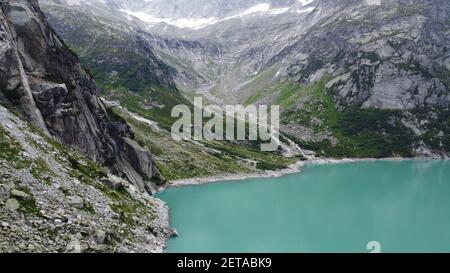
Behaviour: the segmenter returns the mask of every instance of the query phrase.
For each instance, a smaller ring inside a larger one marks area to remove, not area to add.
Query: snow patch
[[[158,18],[143,12],[127,10],[124,9],[120,10],[129,16],[132,16],[150,24],[150,27],[156,24],[163,23],[175,26],[181,28],[185,28],[197,30],[205,27],[229,20],[233,19],[242,18],[250,16],[263,15],[279,15],[290,11],[292,9],[290,7],[280,8],[274,8],[268,3],[262,3],[249,8],[243,12],[220,19],[215,17],[189,18],[174,19],[172,18]],[[305,5],[313,1],[311,0],[298,0]],[[312,8],[308,8],[303,11],[307,12]],[[147,2],[152,1],[150,0],[146,0]]]
[[[313,7],[309,7],[307,8],[297,9],[297,13],[309,13],[315,10],[315,8]]]
[[[120,10],[128,15],[135,17],[139,19],[152,25],[163,23],[176,26],[177,27],[182,28],[199,29],[219,22],[218,18],[213,17],[207,18],[184,18],[180,19],[164,18],[158,18],[150,15],[143,12],[135,12],[128,10]]]
[[[264,4],[259,4],[252,7],[251,7],[245,11],[235,15],[227,17],[221,20],[222,21],[228,20],[236,18],[240,18],[251,15],[262,14],[278,15],[286,12],[290,10],[290,8],[289,7],[283,8],[272,8],[271,4],[266,3],[262,3]]]
[[[299,2],[304,6],[309,4],[313,2],[315,0],[298,0],[298,2]]]

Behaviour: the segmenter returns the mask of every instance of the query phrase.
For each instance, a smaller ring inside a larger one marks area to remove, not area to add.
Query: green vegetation
[[[330,133],[336,141],[327,140],[315,142],[307,142],[296,140],[302,146],[313,150],[322,155],[339,158],[344,157],[389,157],[398,155],[407,157],[412,155],[411,147],[414,142],[411,131],[403,126],[400,121],[401,117],[400,113],[393,111],[384,111],[373,109],[347,109],[341,112],[336,109],[335,103],[325,85],[331,80],[331,75],[324,75],[320,81],[307,86],[303,86],[297,83],[289,81],[280,82],[248,99],[247,104],[251,103],[268,95],[278,94],[275,101],[285,110],[282,116],[283,123],[293,122],[313,129],[314,133],[321,134]],[[125,117],[121,114],[131,126],[138,140],[142,144],[155,154],[158,161],[158,165],[164,176],[170,180],[200,176],[210,176],[225,172],[230,173],[248,172],[252,170],[241,163],[255,162],[256,168],[264,170],[273,170],[283,168],[289,165],[292,161],[284,159],[278,154],[265,154],[252,147],[251,142],[244,145],[225,142],[215,142],[201,143],[206,147],[213,150],[206,152],[204,148],[185,142],[181,143],[171,142],[168,136],[160,132],[155,132],[146,125],[136,121],[130,117]],[[130,93],[121,93],[125,99],[118,99],[127,106],[130,110],[150,119],[154,120],[155,114],[149,114],[148,110],[143,109],[141,97]],[[379,61],[379,56],[368,52],[364,58],[374,61]],[[309,69],[311,73],[320,68],[320,62],[316,62]],[[167,120],[161,124],[163,129],[167,129],[172,121]],[[165,146],[164,142],[171,143]]]
[[[40,130],[32,125],[29,124],[29,129],[43,138],[45,142],[49,144],[52,150],[57,153],[56,160],[64,166],[67,166],[69,172],[72,177],[77,178],[81,181],[86,183],[93,184],[95,181],[107,176],[107,172],[104,167],[88,159],[65,146],[53,138],[45,134]],[[51,177],[55,177],[56,175],[43,160],[35,160],[32,165],[32,173],[35,178],[46,183],[50,183]],[[34,146],[40,149],[46,149],[48,152],[48,147],[42,147],[34,141],[29,142]]]
[[[285,165],[275,164],[273,163],[261,161],[262,162],[258,162],[256,166],[257,168],[263,170],[267,170],[274,171],[282,169],[288,167]]]
[[[300,86],[294,83],[289,84],[280,94],[277,102],[287,110],[282,114],[282,123],[287,124],[291,122],[312,129],[315,134],[330,134],[335,141],[329,138],[322,141],[302,141],[293,136],[288,136],[304,148],[312,150],[323,156],[338,158],[349,157],[363,158],[368,157],[380,158],[384,157],[401,156],[408,157],[412,156],[412,146],[415,141],[413,132],[401,123],[402,115],[400,111],[390,111],[386,110],[350,108],[340,111],[336,108],[335,103],[325,85],[332,79],[328,74],[319,81],[307,86]]]
[[[51,184],[52,178],[58,176],[51,169],[47,164],[44,159],[40,158],[35,159],[26,157],[23,154],[23,150],[21,146],[17,141],[10,137],[6,131],[0,125],[0,158],[6,161],[13,167],[20,170],[23,169],[30,169],[30,172],[34,178],[46,184]],[[42,148],[31,137],[27,137],[27,139],[33,146]],[[33,129],[35,132],[36,130],[34,127]]]
[[[58,142],[50,138],[46,137],[48,141],[58,153],[61,161],[64,165],[68,165],[68,170],[71,176],[77,179],[81,182],[92,186],[110,198],[114,203],[111,207],[111,209],[120,215],[120,220],[125,224],[132,225],[132,216],[136,214],[147,214],[151,213],[151,208],[146,206],[140,201],[136,200],[126,191],[117,191],[110,188],[99,180],[102,178],[107,177],[107,171],[100,165],[70,150]],[[95,214],[95,210],[91,203],[90,203],[85,200],[83,210],[91,214]]]
[[[56,240],[59,235],[59,228],[53,228],[55,229],[50,228],[49,227],[46,231],[49,236],[53,241]]]
[[[287,168],[291,164],[296,160],[283,157],[282,155],[276,152],[261,152],[260,149],[259,142],[234,143],[234,142],[215,141],[205,143],[206,146],[219,151],[223,153],[236,159],[243,159],[248,161],[257,163],[256,168],[263,170],[278,170]],[[267,168],[263,166],[272,166],[272,168]]]
[[[229,174],[250,173],[256,170],[251,166],[251,162],[264,162],[262,166],[272,164],[273,170],[277,165],[281,169],[293,163],[293,159],[288,159],[284,158],[278,153],[262,153],[256,143],[234,143],[222,141],[204,142],[198,142],[184,141],[178,142],[172,139],[170,133],[164,130],[156,130],[143,123],[138,121],[119,109],[115,108],[112,111],[124,118],[131,127],[134,134],[139,143],[148,149],[154,154],[158,166],[164,177],[170,181],[187,178],[202,177]]]
[[[66,154],[69,162],[71,166],[71,176],[78,179],[83,182],[89,183],[107,176],[106,170],[103,167],[92,161],[77,155],[73,154]]]
[[[280,88],[280,85],[283,85],[283,82],[279,82],[274,78],[277,72],[277,68],[273,67],[258,74],[256,78],[252,82],[248,84],[243,88],[241,92],[251,94],[251,96],[247,98],[244,104],[246,105],[250,105],[255,103],[262,99],[266,98],[272,94],[276,94]]]
[[[178,91],[169,89],[168,88],[156,85],[151,85],[146,89],[135,94],[124,87],[108,87],[108,91],[107,94],[108,98],[118,101],[125,107],[132,112],[136,113],[144,117],[158,122],[162,128],[169,130],[176,119],[171,117],[171,111],[174,106],[182,104],[185,105],[191,105],[191,103],[182,97]]]
[[[363,158],[380,158],[397,156],[408,157],[412,157],[412,146],[415,141],[414,134],[411,130],[405,127],[401,122],[401,113],[397,111],[390,111],[374,109],[360,109],[352,108],[338,113],[335,119],[336,124],[328,124],[338,143],[333,145],[328,139],[321,142],[307,142],[296,140],[302,147],[313,150],[324,156],[336,158],[350,157]]]
[[[22,213],[30,215],[32,215],[40,217],[41,215],[40,210],[36,203],[36,201],[33,194],[28,188],[24,187],[18,187],[17,190],[21,191],[29,195],[31,197],[27,198],[17,200],[21,204],[19,209]]]
[[[425,144],[436,150],[444,150],[450,153],[450,111],[443,109],[431,109],[427,107],[423,107],[425,108],[417,109],[412,113],[421,119],[427,119],[428,121],[425,125],[426,132],[423,136],[423,140]]]
[[[85,200],[82,201],[84,201],[84,205],[82,210],[90,214],[95,214],[95,210],[93,206],[89,201]]]
[[[153,214],[151,207],[145,205],[140,201],[135,199],[125,190],[121,191],[117,191],[109,187],[101,182],[101,178],[106,177],[108,172],[103,167],[96,163],[71,150],[54,139],[46,135],[36,128],[30,125],[30,130],[44,138],[44,139],[51,147],[49,149],[56,153],[55,158],[64,166],[66,166],[68,172],[72,177],[77,179],[81,182],[93,187],[101,192],[112,200],[111,209],[119,214],[121,222],[129,226],[133,226],[133,215]],[[84,211],[91,214],[95,214],[95,210],[92,204],[86,200],[84,200]],[[65,189],[60,189],[66,196],[71,194],[69,191]]]
[[[302,86],[297,83],[292,83],[285,84],[285,88],[280,89],[281,92],[278,98],[277,103],[281,105],[284,109],[288,109],[292,107],[301,100],[308,103],[304,107],[308,108],[306,112],[309,112],[307,119],[312,117],[321,118],[328,118],[332,119],[336,112],[333,100],[326,91],[326,84],[331,80],[331,76],[325,74],[320,81],[306,86]]]
[[[136,138],[141,144],[152,152],[156,158],[158,167],[166,179],[173,180],[203,176],[211,176],[223,173],[238,173],[250,171],[248,169],[239,165],[231,158],[227,156],[223,156],[218,153],[208,153],[205,148],[194,143],[185,141],[179,142],[174,141],[168,132],[154,130],[147,125],[137,121],[129,116],[122,113],[131,127]]]
[[[78,53],[81,62],[86,71],[95,79],[98,87],[108,97],[119,102],[130,110],[143,116],[159,122],[162,127],[170,127],[173,122],[170,112],[174,105],[183,104],[189,105],[189,101],[185,100],[175,87],[171,86],[171,77],[174,73],[173,69],[157,58],[143,39],[125,30],[118,29],[115,23],[105,18],[97,20],[91,16],[56,6],[46,6],[49,22],[56,21],[58,26],[65,29],[61,32],[66,43],[66,47]],[[193,65],[186,64],[186,68]],[[72,24],[75,20],[78,24]]]
[[[288,123],[293,121],[306,127],[311,128],[317,133],[328,131],[333,128],[338,127],[338,123],[339,113],[336,108],[332,97],[328,93],[326,89],[326,84],[331,80],[331,76],[325,74],[320,81],[307,86],[302,86],[296,83],[290,84],[291,88],[282,89],[282,91],[277,101],[283,108],[288,110],[283,113],[281,118],[283,123]],[[297,108],[293,108],[293,106],[299,103],[300,101],[302,105]]]
[[[35,179],[36,179],[48,185],[50,185],[52,181],[52,177],[56,177],[56,175],[48,166],[46,162],[42,159],[37,159],[33,161],[31,165],[31,173]]]
[[[80,57],[82,64],[89,69],[90,73],[97,81],[100,87],[109,84],[116,84],[119,86],[126,86],[131,90],[136,92],[142,90],[144,86],[151,83],[155,83],[152,77],[154,73],[153,69],[155,65],[167,72],[170,69],[154,57],[145,44],[137,39],[127,31],[123,31],[116,28],[115,23],[105,18],[101,20],[97,20],[88,15],[66,9],[62,7],[52,6],[47,13],[48,19],[51,22],[57,21],[59,26],[66,31],[59,31],[63,36],[63,40],[68,43],[63,45],[73,54]],[[111,74],[114,70],[118,74]],[[73,24],[74,20],[79,23]]]
[[[126,123],[126,121],[111,108],[109,107],[107,108],[106,108],[108,116],[109,117],[111,121],[115,122]]]
[[[50,170],[42,159],[34,159],[28,158],[23,155],[23,150],[20,144],[7,133],[3,126],[0,126],[0,160],[7,162],[9,166],[18,170],[30,168],[31,170],[31,174],[37,179],[47,184],[47,177],[43,174],[50,174],[54,173]],[[40,212],[32,193],[27,187],[17,187],[17,190],[24,192],[30,195],[30,199],[22,199],[18,200],[20,204],[20,210],[24,213],[40,216]]]
[[[428,70],[428,69],[422,66],[419,61],[413,59],[413,57],[410,57],[408,60],[402,63],[398,63],[396,64],[399,69],[403,70],[416,74],[418,74],[428,79],[432,79],[433,77]]]
[[[317,71],[321,69],[324,65],[323,61],[315,56],[310,56],[308,59],[308,63],[306,67],[301,71],[300,76],[301,79],[307,79]]]
[[[11,137],[4,128],[0,124],[0,159],[5,161],[9,163],[14,168],[18,169],[22,169],[28,166],[28,161],[24,159],[22,154],[23,150],[20,144]]]
[[[134,222],[132,218],[132,217],[135,213],[135,209],[123,203],[116,203],[110,205],[111,209],[119,215],[119,217],[120,221],[126,224],[131,227],[133,227],[135,223]]]
[[[145,215],[143,214],[151,215],[151,218],[154,219],[155,215],[152,207],[146,205],[142,202],[133,198],[126,190],[120,191],[113,190],[108,187],[104,185],[97,185],[97,187],[113,201],[110,205],[110,207],[113,211],[119,215],[119,218],[122,223],[130,227],[134,227],[136,223],[135,223],[132,216],[139,215]]]

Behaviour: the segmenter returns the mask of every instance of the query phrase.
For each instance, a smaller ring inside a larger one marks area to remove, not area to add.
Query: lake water
[[[179,231],[179,236],[169,241],[168,252],[305,252],[369,252],[366,245],[374,240],[380,244],[382,252],[450,252],[450,161],[377,161],[365,162],[308,166],[300,173],[279,178],[263,178],[169,189],[159,194],[160,198],[168,203],[171,210],[171,224]]]

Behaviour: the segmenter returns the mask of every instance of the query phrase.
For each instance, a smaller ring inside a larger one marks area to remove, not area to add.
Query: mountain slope
[[[450,148],[447,137],[449,129],[449,44],[449,1],[364,1],[360,0],[332,1],[321,0],[308,3],[300,13],[287,12],[279,15],[264,15],[241,18],[215,24],[189,34],[190,39],[199,40],[199,46],[190,52],[197,52],[206,41],[215,40],[221,53],[206,57],[186,54],[161,47],[167,54],[172,54],[178,59],[189,57],[193,60],[202,60],[196,66],[203,76],[209,66],[213,75],[204,86],[197,86],[201,93],[234,103],[271,103],[280,104],[283,110],[283,130],[300,144],[326,156],[384,157],[397,156],[448,156]]]
[[[154,163],[152,156],[135,142],[131,133],[125,123],[112,120],[97,94],[95,83],[91,76],[82,69],[76,55],[72,53],[69,49],[49,26],[36,1],[16,1],[1,3],[1,29],[2,35],[0,85],[1,95],[0,100],[2,104],[22,114],[34,125],[44,132],[57,138],[63,143],[73,148],[95,161],[108,166],[116,174],[129,180],[142,191],[151,192],[156,187],[154,181],[161,182],[162,178]]]
[[[192,104],[175,89],[162,86],[148,85],[133,91],[132,83],[139,83],[143,81],[115,82],[108,77],[105,81],[102,75],[111,75],[111,61],[115,59],[122,63],[128,63],[130,55],[122,52],[141,52],[141,48],[151,48],[159,57],[164,56],[167,63],[175,69],[174,80],[178,87],[199,86],[209,80],[206,75],[197,75],[197,61],[188,62],[188,58],[180,59],[173,59],[157,48],[162,47],[180,54],[187,54],[191,57],[206,54],[213,55],[220,50],[213,42],[204,48],[203,44],[150,34],[118,17],[112,21],[111,14],[115,11],[109,11],[105,5],[102,11],[84,4],[76,5],[65,5],[47,0],[40,2],[50,21],[61,34],[68,39],[68,43],[80,53],[82,59],[95,75],[99,75],[104,89],[102,95],[109,101],[118,117],[126,119],[139,142],[153,153],[164,177],[171,181],[176,179],[256,172],[261,172],[268,169],[278,169],[286,167],[296,159],[290,158],[283,158],[282,153],[266,154],[259,152],[257,148],[247,143],[176,142],[171,137],[170,130],[174,120],[170,115],[172,107],[178,104]],[[143,43],[138,47],[124,37],[138,37]],[[142,60],[136,60],[136,64],[150,70],[154,69]],[[296,147],[290,151],[282,151],[291,154],[297,154]],[[198,52],[190,52],[200,44],[202,47]],[[116,78],[122,78],[120,71]],[[122,44],[125,49],[117,49]],[[101,41],[102,46],[98,45],[97,41]],[[172,76],[164,74],[164,78]],[[196,72],[196,77],[190,74]],[[105,54],[110,55],[106,59]]]
[[[60,5],[43,5],[49,21],[54,26],[57,33],[61,33],[63,37],[79,55],[84,65],[89,68],[95,77],[102,85],[125,85],[129,87],[131,91],[138,92],[142,90],[144,86],[152,84],[164,86],[169,88],[176,89],[172,78],[174,71],[155,56],[149,47],[141,40],[139,35],[129,26],[124,22],[108,20],[106,17],[97,17],[90,11],[77,12],[73,10],[67,9]]]
[[[132,25],[127,19],[111,11],[104,5],[94,9],[91,5],[62,5],[58,2],[46,0],[40,2],[50,22],[55,29],[79,55],[82,63],[91,72],[103,94],[148,117],[159,122],[166,127],[170,127],[173,121],[170,116],[170,109],[177,104],[190,104],[177,89],[174,79],[176,70],[166,64],[157,57],[150,46],[145,40],[137,27]],[[129,97],[136,97],[139,104],[137,107],[135,102],[130,102]]]
[[[317,10],[333,10],[337,12],[324,16],[298,40],[272,57],[266,66],[271,67],[284,63],[278,73],[303,85],[310,85],[323,79],[324,75],[330,75],[323,91],[325,95],[332,99],[336,111],[333,115],[338,117],[334,125],[332,117],[324,118],[321,114],[309,117],[321,119],[325,125],[333,128],[329,129],[341,144],[349,141],[342,148],[359,150],[377,147],[378,152],[367,154],[360,150],[356,155],[390,156],[387,150],[379,154],[382,147],[388,146],[392,153],[406,156],[423,155],[424,148],[445,156],[450,150],[447,139],[450,96],[449,73],[449,53],[450,35],[448,27],[448,12],[450,8],[447,1],[382,1],[378,4],[368,4],[364,1],[341,1],[337,4],[329,1],[319,1]],[[310,122],[303,122],[296,117],[308,117],[308,112],[317,110],[295,93],[295,88],[285,101],[291,101],[300,98],[298,102],[288,106],[290,112],[285,114],[285,123],[292,122],[319,130],[325,126],[311,126]],[[333,106],[322,100],[321,107]],[[276,99],[272,93],[272,100],[279,102],[281,94]]]
[[[73,253],[86,252],[92,253],[107,252],[163,252],[166,241],[174,232],[169,228],[168,208],[159,200],[142,193],[130,183],[111,174],[108,170],[67,148],[0,106],[0,253],[56,253],[69,252]]]
[[[325,156],[340,157],[363,157],[418,156],[447,157],[450,149],[447,137],[450,125],[448,121],[450,97],[449,92],[450,62],[449,49],[449,2],[441,0],[416,0],[372,1],[366,0],[262,1],[150,1],[113,1],[98,3],[141,31],[142,37],[157,56],[175,69],[174,79],[178,88],[188,96],[201,95],[209,101],[223,105],[227,103],[260,104],[281,104],[283,131],[299,144]],[[188,22],[204,23],[199,25],[187,25]],[[73,5],[65,6],[71,9],[76,9]]]

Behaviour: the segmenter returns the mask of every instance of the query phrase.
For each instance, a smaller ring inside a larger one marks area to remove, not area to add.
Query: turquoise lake
[[[278,178],[262,178],[168,189],[157,196],[169,204],[171,211],[171,225],[179,231],[179,237],[170,240],[167,251],[180,253],[191,252],[244,252],[249,253],[286,252],[290,253],[305,252],[356,252],[367,253],[367,243],[374,241],[379,242],[382,252],[450,252],[450,161],[376,161],[308,166],[300,173]]]

